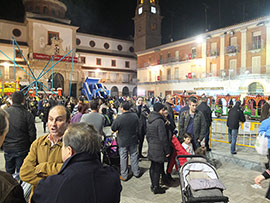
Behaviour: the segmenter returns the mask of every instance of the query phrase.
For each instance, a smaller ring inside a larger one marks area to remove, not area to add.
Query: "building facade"
[[[99,36],[80,33],[77,33],[76,39],[77,41],[77,53],[82,63],[82,70],[84,73],[85,77],[100,78],[100,82],[109,90],[111,91],[111,96],[126,96],[137,95],[136,80],[137,82],[136,65],[137,61],[133,46],[133,42],[131,41],[122,40]]]
[[[34,77],[38,78],[39,75],[45,73],[39,80],[42,84],[39,88],[49,91],[46,87],[53,88],[62,88],[64,95],[78,96],[83,83],[86,77],[93,77],[100,78],[100,82],[104,83],[108,90],[112,90],[113,96],[118,95],[131,95],[136,94],[136,57],[133,46],[133,42],[124,40],[120,40],[111,38],[85,34],[77,32],[78,27],[71,25],[69,20],[64,17],[67,10],[65,4],[57,0],[24,0],[26,15],[24,23],[4,20],[0,20],[0,49],[4,54],[0,54],[0,67],[2,78],[4,82],[12,82],[18,79],[20,85],[25,86],[30,84],[34,81]],[[13,49],[12,38],[14,38],[19,46]],[[8,58],[14,60],[20,67],[14,67],[14,65]],[[57,61],[66,55],[61,62]],[[55,68],[49,68],[56,63]],[[19,47],[22,52],[23,56],[20,54]],[[27,59],[27,64],[23,58]],[[72,51],[74,49],[74,56]]]
[[[136,53],[138,58],[137,62],[138,88],[138,95],[142,95],[149,96],[153,95],[158,96],[164,96],[168,94],[181,93],[185,90],[198,93],[199,94],[206,93],[210,95],[223,94],[240,94],[244,96],[248,94],[259,94],[270,95],[270,86],[268,85],[270,81],[270,16],[257,19],[205,33],[201,35],[173,42],[142,51]]]

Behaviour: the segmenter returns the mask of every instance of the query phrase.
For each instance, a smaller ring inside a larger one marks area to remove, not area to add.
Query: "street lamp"
[[[204,39],[203,36],[199,36],[196,38],[196,42],[199,44],[201,44],[202,43]]]

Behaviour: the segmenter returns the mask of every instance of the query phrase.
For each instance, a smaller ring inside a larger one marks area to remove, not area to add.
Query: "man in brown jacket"
[[[33,187],[30,196],[30,200],[34,190],[37,185],[41,179],[53,175],[57,174],[61,168],[63,163],[62,158],[61,152],[62,144],[62,137],[64,133],[68,126],[70,119],[70,111],[63,106],[57,105],[50,110],[48,118],[48,127],[50,134],[39,137],[38,139],[34,141],[30,148],[30,151],[25,159],[23,164],[20,170],[20,176],[21,180],[33,185]]]

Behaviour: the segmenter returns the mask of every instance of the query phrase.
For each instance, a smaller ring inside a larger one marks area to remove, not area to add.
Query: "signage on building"
[[[192,79],[192,73],[188,73],[188,79]]]
[[[160,81],[160,76],[157,76],[157,80]]]
[[[52,56],[50,55],[43,54],[39,53],[33,53],[33,58],[35,59],[46,60],[50,60]],[[73,57],[67,56],[61,60],[64,62],[72,62],[72,58]],[[63,56],[59,55],[54,55],[53,58],[54,56],[53,60],[56,61],[60,60]],[[74,58],[73,62],[76,63],[78,63],[78,57],[74,57]]]
[[[224,90],[224,87],[200,87],[198,88],[194,88],[194,90]]]

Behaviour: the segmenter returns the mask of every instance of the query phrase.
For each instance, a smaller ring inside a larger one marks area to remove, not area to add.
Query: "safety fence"
[[[255,148],[256,137],[257,137],[260,124],[260,122],[250,120],[243,123],[241,123],[239,128],[237,140],[237,145],[246,147]],[[213,120],[210,132],[210,141],[220,142],[225,143],[229,143],[228,140],[228,134],[227,119],[213,119]]]

